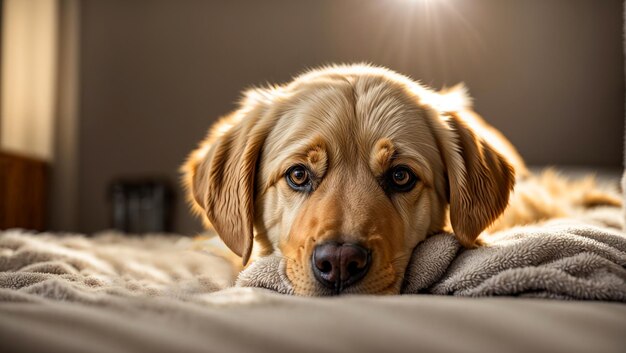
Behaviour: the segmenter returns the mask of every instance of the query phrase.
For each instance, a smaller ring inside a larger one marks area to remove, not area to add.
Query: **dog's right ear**
[[[247,93],[238,110],[216,123],[198,149],[192,152],[181,169],[188,196],[196,213],[204,215],[205,224],[212,226],[227,246],[236,254],[242,258],[244,266],[248,261],[252,250],[253,239],[254,201],[256,167],[262,145],[274,125],[275,117],[271,112],[271,91],[254,90]]]
[[[446,166],[448,181],[448,199],[450,206],[450,218],[451,224],[457,238],[462,245],[468,248],[474,247],[476,238],[496,219],[503,213],[508,203],[509,197],[515,182],[515,174],[514,170],[505,157],[498,152],[488,143],[483,139],[455,113],[445,113],[441,122],[446,127],[436,129],[443,160]]]

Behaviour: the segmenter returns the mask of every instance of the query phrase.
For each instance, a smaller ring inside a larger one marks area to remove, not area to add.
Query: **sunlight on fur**
[[[306,72],[285,85],[254,89],[246,92],[238,109],[215,124],[197,150],[192,152],[182,169],[189,199],[194,209],[217,233],[226,246],[246,263],[260,256],[279,256],[286,261],[286,274],[296,294],[320,296],[351,293],[398,294],[413,248],[430,235],[451,230],[463,246],[470,248],[482,245],[478,237],[494,231],[568,215],[580,208],[621,203],[598,188],[591,179],[571,183],[551,172],[533,176],[515,148],[506,138],[471,109],[471,101],[463,84],[436,92],[404,76],[384,68],[367,65],[342,65],[325,67]]]

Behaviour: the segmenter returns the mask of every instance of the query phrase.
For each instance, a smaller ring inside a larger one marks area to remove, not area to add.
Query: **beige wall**
[[[83,0],[81,29],[80,113],[78,181],[78,231],[92,232],[108,226],[106,187],[111,178],[126,175],[164,175],[176,180],[178,167],[186,155],[204,135],[213,120],[232,109],[242,87],[269,82],[283,82],[306,67],[335,62],[366,61],[390,67],[436,87],[465,81],[476,101],[476,109],[510,138],[530,164],[554,164],[617,167],[621,166],[624,123],[624,74],[622,46],[622,3],[618,0],[452,0],[430,1],[428,11],[423,2],[403,0],[247,1],[171,1]],[[200,229],[198,221],[192,219],[179,194],[175,227],[178,232],[192,233]]]

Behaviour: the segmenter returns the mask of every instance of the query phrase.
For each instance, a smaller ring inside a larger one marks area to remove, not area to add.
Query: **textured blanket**
[[[109,304],[113,298],[144,297],[164,297],[187,301],[201,301],[200,295],[231,287],[236,275],[229,261],[214,254],[192,250],[192,240],[184,237],[159,235],[136,238],[114,233],[105,233],[91,237],[76,235],[32,234],[18,230],[0,231],[0,301],[33,301],[47,299],[96,304]]]
[[[403,294],[414,294],[421,293],[464,296],[520,296],[564,299],[626,301],[626,237],[621,230],[623,223],[620,211],[608,208],[591,212],[577,220],[557,220],[538,226],[519,227],[495,234],[490,238],[488,246],[470,250],[463,250],[452,234],[440,234],[430,237],[416,247],[406,273]],[[279,257],[269,257],[255,263],[240,274],[236,285],[263,287],[283,293],[292,293],[292,289],[284,273],[284,265]]]
[[[626,301],[626,237],[620,229],[624,223],[619,210],[605,209],[590,213],[584,219],[555,221],[539,226],[521,227],[495,234],[489,246],[471,250],[463,250],[451,234],[441,234],[430,237],[416,248],[406,273],[403,294],[421,293],[464,296],[522,296],[567,299]],[[135,238],[112,233],[98,235],[90,238],[78,235],[33,234],[13,230],[0,233],[0,300],[32,301],[44,298],[89,303],[107,302],[112,297],[164,297],[193,302],[204,301],[203,295],[233,286],[237,275],[228,260],[214,253],[193,250],[194,242],[185,237],[153,236]],[[256,261],[239,275],[235,285],[246,287],[260,287],[287,294],[292,291],[279,258],[269,257]]]
[[[561,352],[565,353],[604,352],[623,352],[625,346],[626,304],[595,301],[551,301],[504,297],[478,299],[436,295],[370,296],[350,296],[325,298],[305,298],[277,294],[258,288],[229,288],[236,277],[226,261],[213,255],[189,250],[193,245],[185,238],[154,236],[135,239],[113,234],[105,234],[94,237],[29,234],[19,231],[7,231],[0,235],[0,337],[0,352],[49,352],[53,353],[112,352],[229,352],[233,353],[259,351],[276,352],[446,352]],[[440,277],[431,274],[417,277],[414,281],[427,288],[429,284],[419,279]],[[447,241],[454,238],[441,235]],[[427,241],[423,245],[439,243]]]

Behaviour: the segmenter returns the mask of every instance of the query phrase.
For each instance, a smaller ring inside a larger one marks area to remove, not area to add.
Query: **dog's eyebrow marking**
[[[394,161],[413,166],[413,170],[427,186],[432,185],[431,169],[425,158],[419,152],[412,150],[407,150],[395,144],[388,138],[381,138],[374,146],[370,159],[370,168],[373,174],[377,177],[382,176],[392,165]]]
[[[328,158],[324,141],[320,136],[315,136],[310,142],[303,145],[300,149],[293,153],[286,159],[280,163],[280,167],[275,169],[267,181],[264,186],[264,190],[266,190],[282,178],[288,169],[293,165],[299,163],[306,163],[311,168],[311,172],[318,178],[322,178],[326,173],[328,166]]]
[[[383,174],[389,167],[394,156],[396,152],[396,148],[391,140],[387,138],[382,138],[376,143],[371,155],[370,162],[370,168],[374,174],[374,175],[379,176]]]
[[[327,166],[327,154],[325,149],[325,145],[321,137],[317,136],[308,146],[306,153],[306,158],[309,163],[318,170],[320,176],[324,174],[326,170]]]

